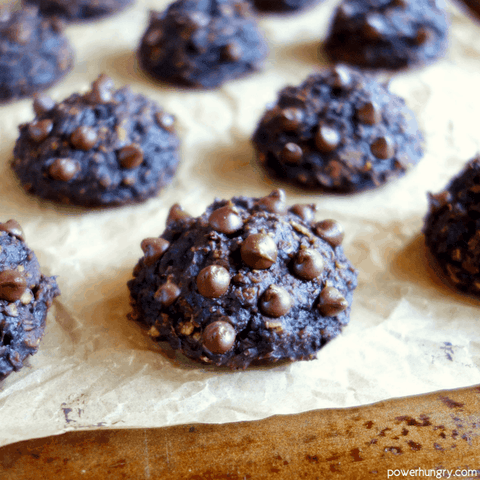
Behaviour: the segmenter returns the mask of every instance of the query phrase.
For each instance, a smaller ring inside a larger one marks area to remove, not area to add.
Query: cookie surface
[[[71,68],[73,64],[73,54],[72,49],[67,39],[62,32],[62,24],[57,20],[46,19],[38,15],[38,9],[34,7],[28,7],[20,10],[12,11],[0,8],[0,103],[32,95],[51,86],[62,78]]]
[[[345,256],[342,248],[343,230],[335,220],[315,221],[315,205],[286,206],[283,191],[278,190],[263,198],[234,197],[230,200],[215,201],[199,218],[192,218],[177,205],[170,210],[165,232],[158,238],[146,238],[141,245],[144,253],[134,270],[134,279],[128,282],[134,312],[129,316],[147,328],[150,336],[158,340],[164,340],[193,360],[214,365],[226,365],[232,368],[245,368],[253,362],[275,362],[282,359],[297,360],[313,359],[320,348],[337,335],[348,322],[357,273]]]
[[[463,171],[450,181],[445,190],[435,195],[429,194],[429,210],[426,216],[423,231],[427,248],[444,274],[457,289],[480,297],[480,157],[476,157],[467,164]]]
[[[54,277],[46,277],[41,274],[39,265],[36,256],[25,243],[23,231],[18,223],[13,220],[0,224],[0,381],[13,371],[19,370],[27,356],[36,353],[45,328],[46,315],[54,297],[58,296],[60,293]]]
[[[133,0],[44,0],[24,0],[25,3],[38,6],[42,15],[49,16],[58,16],[69,21],[86,21],[110,15],[120,11],[133,2]]]
[[[266,44],[251,13],[249,4],[242,0],[177,0],[163,13],[151,12],[150,23],[142,39],[138,54],[141,66],[155,79],[179,85],[204,88],[214,88],[229,80],[239,77],[258,69],[267,53]]]
[[[35,121],[19,126],[20,134],[14,150],[13,168],[27,192],[52,201],[89,207],[120,205],[143,201],[157,194],[160,189],[171,181],[178,164],[177,150],[179,142],[173,128],[174,119],[146,97],[133,93],[128,86],[115,91],[111,80],[102,74],[92,85],[91,91],[83,95],[74,94],[58,105],[47,98],[38,98],[33,106],[37,114]]]
[[[443,56],[447,48],[448,26],[447,14],[442,2],[437,0],[344,0],[336,12],[324,45],[326,52],[332,60],[370,68],[397,69],[428,64]]]
[[[253,0],[253,3],[256,9],[263,12],[281,12],[286,13],[291,12],[298,11],[311,6],[315,4],[320,2],[322,0]]]
[[[279,93],[277,103],[266,111],[253,136],[253,142],[257,150],[259,161],[272,175],[304,186],[342,192],[354,192],[378,186],[394,178],[402,175],[422,158],[422,139],[413,112],[407,108],[401,98],[392,94],[374,79],[346,66],[340,65],[330,70],[310,76],[299,87],[286,87]]]

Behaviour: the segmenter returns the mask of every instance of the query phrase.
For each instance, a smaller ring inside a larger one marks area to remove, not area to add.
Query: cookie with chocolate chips
[[[470,161],[458,175],[452,179],[443,191],[437,194],[429,194],[429,210],[425,218],[423,231],[427,248],[434,260],[435,264],[455,288],[467,293],[480,296],[480,155]]]
[[[128,282],[133,310],[129,317],[144,326],[155,340],[165,341],[194,361],[234,368],[246,368],[252,363],[270,363],[285,359],[293,361],[313,359],[320,348],[337,335],[348,322],[357,273],[345,256],[342,246],[343,230],[337,221],[331,220],[315,221],[315,204],[286,206],[284,191],[278,190],[263,198],[234,197],[230,200],[216,200],[199,218],[193,218],[176,205],[170,210],[165,231],[159,238],[146,238],[141,245],[144,254],[134,269],[134,278]]]
[[[251,13],[249,4],[243,0],[204,0],[197,2],[190,0],[177,0],[163,13],[151,12],[149,25],[142,39],[138,54],[141,66],[155,79],[179,85],[209,89],[217,87],[226,81],[242,76],[260,68],[261,64],[267,53],[266,44]]]
[[[132,0],[42,0],[22,0],[27,4],[32,4],[38,6],[42,15],[47,16],[56,16],[72,22],[79,21],[88,21],[114,14],[122,10],[134,1]]]
[[[62,23],[56,19],[49,20],[38,15],[38,9],[34,7],[27,7],[20,10],[12,10],[0,7],[0,103],[32,95],[49,87],[60,80],[71,68],[73,64],[73,52],[69,42],[63,33]]]
[[[443,0],[343,0],[336,12],[324,45],[326,53],[335,62],[342,62],[369,68],[398,69],[414,66],[420,66],[431,63],[444,55],[447,47],[448,39],[448,20]]]
[[[22,368],[25,359],[36,352],[44,332],[47,312],[54,298],[60,294],[55,278],[42,275],[37,259],[33,251],[26,246],[23,230],[15,220],[10,220],[4,223],[0,223],[0,381],[13,371]]]
[[[20,134],[15,146],[13,168],[27,192],[52,201],[89,207],[121,205],[145,200],[157,194],[159,190],[171,181],[179,162],[177,151],[179,142],[174,130],[174,118],[144,96],[132,92],[128,86],[115,91],[112,81],[102,74],[92,85],[91,90],[84,95],[74,94],[59,104],[55,104],[50,98],[39,97],[34,101],[35,121],[19,126]]]
[[[279,93],[277,102],[266,111],[255,132],[253,138],[259,161],[272,175],[303,186],[341,192],[355,192],[375,187],[402,175],[422,158],[422,137],[413,113],[401,98],[389,92],[386,86],[380,84],[374,79],[344,65],[338,65],[332,69],[310,76],[298,87],[288,86]]]
[[[322,0],[253,0],[253,3],[256,9],[263,12],[269,12],[288,13],[298,11],[309,7]]]

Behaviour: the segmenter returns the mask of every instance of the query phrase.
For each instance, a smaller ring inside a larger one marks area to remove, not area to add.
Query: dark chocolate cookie
[[[321,1],[322,0],[253,0],[253,4],[257,10],[265,12],[276,12],[287,13],[301,10]]]
[[[140,244],[144,253],[134,270],[134,279],[128,282],[133,310],[130,317],[145,326],[154,339],[168,341],[170,345],[195,361],[244,369],[253,362],[275,362],[281,359],[306,360],[315,358],[318,350],[338,334],[348,322],[357,273],[345,256],[341,245],[343,238],[343,228],[334,220],[314,221],[315,205],[286,206],[283,190],[276,190],[266,197],[260,198],[235,197],[230,200],[216,200],[199,218],[192,218],[176,204],[170,211],[165,232],[158,238],[147,238]]]
[[[114,91],[112,80],[102,74],[92,85],[91,91],[83,95],[74,94],[58,105],[47,98],[37,98],[34,104],[36,115],[35,121],[19,126],[20,134],[15,147],[13,167],[26,191],[50,200],[84,206],[111,206],[143,201],[153,196],[172,179],[178,164],[177,150],[179,142],[173,128],[174,119],[145,97],[134,93],[127,87]]]
[[[156,79],[170,83],[194,87],[214,88],[231,79],[242,76],[258,68],[267,54],[266,44],[251,13],[249,4],[242,0],[177,0],[163,13],[151,12],[150,23],[142,39],[138,54],[141,66]]]
[[[260,163],[273,175],[306,186],[344,192],[353,192],[379,186],[389,180],[404,174],[406,170],[418,162],[422,156],[422,141],[413,112],[408,109],[402,99],[390,93],[387,88],[373,79],[345,66],[340,65],[328,71],[310,76],[298,87],[287,87],[280,92],[277,103],[265,113],[254,134],[253,141],[257,150]]]
[[[480,297],[480,157],[476,157],[468,163],[461,173],[450,181],[444,191],[435,195],[429,194],[429,211],[426,216],[423,231],[427,247],[437,264],[446,276],[457,289]]]
[[[28,4],[33,4],[38,6],[42,14],[46,16],[58,16],[69,21],[87,21],[117,13],[134,1],[132,0],[44,0],[22,0]]]
[[[14,370],[19,370],[27,356],[32,355],[36,352],[44,332],[47,312],[54,298],[60,294],[54,277],[46,277],[41,274],[39,265],[35,254],[26,246],[23,232],[19,224],[14,219],[4,223],[0,223],[0,380],[2,380]]]
[[[442,0],[344,0],[337,10],[324,46],[327,53],[333,61],[347,63],[372,68],[397,69],[428,64],[443,56],[447,48],[448,26],[447,16]]]
[[[62,32],[62,23],[56,19],[49,20],[38,15],[38,10],[35,6],[12,11],[5,8],[0,10],[0,102],[6,101],[32,95],[36,92],[46,89],[58,81],[71,69],[73,62],[73,54],[71,46]]]

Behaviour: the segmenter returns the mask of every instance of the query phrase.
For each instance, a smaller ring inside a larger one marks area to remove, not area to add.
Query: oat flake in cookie
[[[42,15],[49,16],[58,16],[70,21],[86,21],[114,14],[120,11],[134,1],[132,0],[23,0],[28,4],[34,4],[38,6]]]
[[[174,130],[174,118],[143,95],[133,93],[128,86],[115,91],[112,81],[102,74],[92,85],[91,90],[83,95],[75,94],[58,104],[45,97],[38,97],[34,103],[35,121],[20,126],[20,135],[15,147],[13,167],[26,191],[40,197],[58,202],[90,207],[119,205],[143,201],[157,194],[160,189],[171,181],[178,164],[177,150],[179,142]]]
[[[413,112],[405,106],[403,99],[391,93],[374,79],[343,65],[339,65],[330,70],[309,76],[299,87],[286,87],[279,94],[277,102],[266,111],[255,132],[253,138],[260,162],[272,175],[304,186],[342,192],[354,192],[375,187],[402,175],[420,160],[423,154],[422,139]]]
[[[480,297],[480,157],[476,157],[468,163],[461,173],[450,181],[445,190],[435,195],[429,193],[429,210],[426,216],[423,231],[427,248],[436,261],[437,265],[457,289]]]
[[[369,68],[398,69],[428,64],[443,56],[447,48],[448,22],[443,0],[344,0],[337,9],[324,46],[327,53],[334,62],[343,62]]]
[[[19,370],[27,356],[32,355],[36,352],[44,332],[47,312],[54,298],[60,294],[54,277],[46,277],[41,274],[39,265],[36,256],[26,245],[23,232],[19,224],[14,220],[10,220],[4,223],[0,223],[0,380],[2,380],[14,370]]]
[[[357,273],[345,256],[342,247],[343,231],[338,222],[329,219],[315,222],[315,205],[286,205],[284,191],[277,190],[262,198],[235,197],[230,200],[216,200],[199,218],[192,218],[177,205],[170,210],[166,230],[159,238],[147,238],[140,244],[144,253],[134,270],[134,278],[128,283],[133,311],[130,317],[146,327],[150,336],[157,340],[164,340],[193,360],[209,364],[226,365],[232,368],[246,368],[253,362],[271,363],[283,359],[306,360],[315,358],[318,350],[338,334],[348,322]]]
[[[151,12],[150,23],[142,39],[138,53],[141,65],[154,79],[180,85],[203,88],[214,88],[229,80],[239,77],[258,69],[267,54],[266,44],[251,13],[249,4],[242,0],[177,0],[164,12]]]
[[[12,11],[5,7],[0,9],[0,103],[32,95],[36,92],[46,89],[58,81],[71,69],[73,62],[73,54],[72,49],[67,39],[62,32],[63,28],[62,23],[56,19],[50,20],[39,16],[37,7],[30,7]]]

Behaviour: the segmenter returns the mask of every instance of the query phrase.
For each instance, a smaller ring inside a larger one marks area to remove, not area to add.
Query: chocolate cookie
[[[322,0],[253,0],[253,4],[257,10],[265,12],[276,12],[287,13],[301,10],[321,1]]]
[[[86,21],[114,14],[120,11],[134,1],[132,0],[43,0],[22,0],[28,4],[33,4],[38,6],[42,14],[46,16],[57,16],[69,21]]]
[[[35,254],[26,245],[23,232],[19,224],[14,220],[10,220],[5,223],[0,223],[0,380],[2,380],[14,370],[19,370],[27,356],[32,355],[36,352],[44,332],[47,312],[52,303],[53,298],[60,294],[59,290],[54,277],[46,277],[41,274],[39,265]]]
[[[0,102],[11,100],[32,95],[36,92],[46,89],[58,81],[71,69],[73,62],[73,54],[71,46],[62,32],[62,23],[56,19],[48,20],[38,15],[38,10],[35,6],[12,11],[6,8],[0,9]]]
[[[174,119],[146,97],[133,93],[128,86],[115,91],[111,80],[103,74],[92,84],[92,90],[83,95],[74,94],[61,103],[56,104],[48,98],[37,98],[34,104],[36,115],[35,121],[19,126],[20,134],[14,150],[13,168],[27,192],[53,201],[84,206],[111,206],[143,201],[153,196],[172,179],[178,164],[177,150],[179,143],[173,128]]]
[[[214,88],[231,79],[242,76],[260,67],[261,61],[267,56],[267,47],[254,19],[251,15],[249,4],[242,0],[203,0],[199,2],[190,0],[177,0],[163,13],[151,12],[150,23],[142,39],[138,53],[141,66],[155,79],[181,85],[205,88]]]
[[[334,62],[342,62],[372,68],[397,69],[431,63],[444,55],[447,47],[448,19],[442,0],[343,0],[336,12],[324,46],[327,53]]]
[[[344,192],[353,192],[379,186],[391,179],[404,174],[406,170],[418,162],[422,156],[422,139],[413,113],[406,106],[402,99],[390,93],[387,88],[373,79],[345,66],[339,65],[328,71],[310,76],[299,87],[287,87],[279,93],[277,103],[265,113],[254,134],[253,139],[260,163],[273,175],[306,186]]]
[[[281,359],[306,360],[315,358],[317,351],[338,334],[348,322],[357,273],[345,256],[341,245],[344,233],[341,226],[334,220],[314,221],[315,205],[294,205],[288,209],[283,190],[275,190],[268,197],[258,198],[235,197],[230,200],[216,200],[199,218],[192,218],[176,204],[170,211],[165,232],[158,238],[147,238],[140,244],[144,253],[134,270],[134,279],[128,282],[133,310],[130,317],[146,327],[150,336],[157,340],[164,340],[193,360],[209,364],[226,365],[232,368],[246,368],[253,362],[275,362]]]
[[[429,211],[426,216],[423,231],[427,248],[436,261],[437,265],[455,287],[460,290],[480,297],[480,157],[476,157],[468,163],[461,173],[451,180],[443,192],[435,195],[429,194]]]

